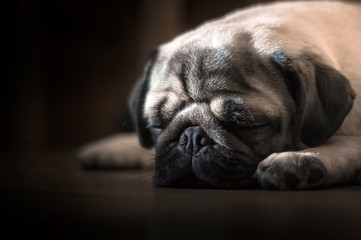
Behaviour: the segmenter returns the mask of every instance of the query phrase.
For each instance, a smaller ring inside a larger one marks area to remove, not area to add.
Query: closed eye
[[[148,128],[152,136],[153,140],[153,141],[157,141],[157,139],[164,129],[165,128],[161,125],[154,125],[150,124],[147,126],[147,130]]]
[[[258,130],[263,129],[270,126],[268,123],[256,123],[254,124],[248,125],[238,126],[237,129],[244,130]]]
[[[163,130],[164,128],[164,126],[159,124],[160,125],[156,124],[149,124],[146,128],[150,130]]]

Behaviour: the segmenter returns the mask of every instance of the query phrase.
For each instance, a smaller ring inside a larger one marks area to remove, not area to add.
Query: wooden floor
[[[38,154],[27,154],[23,153],[1,154],[2,166],[0,170],[0,211],[3,222],[0,226],[2,234],[11,233],[12,239],[20,236],[29,238],[46,239],[179,239],[237,239],[266,239],[361,239],[361,186],[341,187],[324,190],[306,191],[291,191],[287,192],[254,190],[217,190],[157,188],[151,184],[151,172],[139,170],[125,171],[83,171],[73,164],[70,152],[54,152]]]

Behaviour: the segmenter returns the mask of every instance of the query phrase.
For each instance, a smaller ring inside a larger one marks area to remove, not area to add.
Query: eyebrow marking
[[[199,88],[202,89],[204,88],[207,76],[206,77],[207,73],[205,69],[205,55],[204,57],[205,52],[201,51],[198,51],[196,58],[197,56],[196,64],[197,66],[196,75],[199,81]]]
[[[166,121],[162,115],[162,110],[164,106],[168,100],[168,98],[165,98],[159,102],[155,107],[156,111],[156,119],[158,119],[159,120],[161,125],[164,126],[166,123]]]
[[[228,96],[231,94],[240,94],[240,92],[238,91],[227,89],[222,89],[214,91],[213,92],[213,93],[215,96],[218,95],[226,94]]]
[[[172,119],[181,112],[187,107],[187,103],[186,101],[182,101],[181,104],[177,109],[178,110],[174,112],[174,115],[173,113],[171,119],[172,117]]]
[[[186,63],[182,63],[181,70],[179,74],[179,78],[180,78],[183,88],[184,91],[189,98],[190,95],[189,88],[187,80],[188,80],[187,77],[188,71],[189,71],[186,65]]]

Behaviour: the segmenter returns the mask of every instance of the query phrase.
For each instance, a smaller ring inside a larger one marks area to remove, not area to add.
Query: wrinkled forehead
[[[235,69],[236,62],[238,57],[236,53],[237,49],[240,51],[248,49],[249,40],[250,38],[248,34],[244,34],[237,36],[231,31],[220,28],[212,29],[205,27],[183,35],[170,42],[161,46],[154,72],[158,80],[166,80],[158,77],[164,76],[166,77],[171,76],[187,78],[187,80],[199,80],[204,82],[204,79],[209,79],[212,73],[222,73],[229,72]],[[204,73],[211,73],[205,76]],[[196,81],[191,84],[198,83]]]
[[[205,101],[215,93],[215,91],[231,91],[234,87],[235,80],[241,80],[241,75],[236,64],[237,60],[233,57],[231,49],[224,47],[221,49],[211,49],[207,48],[201,49],[184,50],[176,53],[170,58],[164,72],[165,76],[173,76],[178,80],[181,85],[181,88],[188,97],[194,101],[200,102]]]
[[[144,112],[145,116],[152,116],[151,112],[158,112],[152,115],[160,115],[159,108],[182,109],[185,103],[204,103],[222,105],[217,99],[233,99],[234,102],[238,102],[240,96],[247,96],[256,92],[265,94],[274,92],[267,82],[271,74],[272,68],[267,62],[246,46],[239,49],[235,46],[224,46],[216,48],[185,47],[177,49],[173,54],[166,58],[160,54],[150,78],[150,88],[146,98]]]
[[[272,68],[266,58],[262,57],[252,46],[249,34],[243,33],[239,35],[227,35],[227,32],[223,32],[218,29],[212,33],[209,29],[205,32],[201,32],[195,36],[191,33],[173,41],[160,47],[158,57],[150,75],[149,90],[145,102],[144,113],[149,116],[149,111],[156,108],[165,107],[179,108],[182,102],[194,103],[210,102],[219,96],[237,96],[256,91],[264,92],[269,90],[266,83],[264,83],[271,74]]]
[[[167,103],[177,104],[177,102],[209,102],[217,95],[229,92],[238,92],[242,90],[240,84],[242,80],[242,76],[236,64],[237,60],[234,56],[230,47],[224,47],[216,49],[207,47],[201,48],[197,47],[190,48],[184,47],[174,52],[170,57],[165,58],[160,56],[154,69],[151,77],[150,88],[146,101],[145,108],[145,112],[157,105],[161,99],[168,99]]]
[[[152,72],[150,87],[150,91],[154,93],[168,91],[166,92],[175,91],[179,94],[183,94],[195,102],[204,102],[215,94],[215,92],[236,92],[247,90],[252,83],[252,79],[256,77],[255,75],[261,76],[263,72],[268,69],[263,62],[251,48],[240,43],[234,46],[227,45],[215,48],[204,46],[205,47],[191,45],[189,46],[184,46],[173,51],[173,54],[169,54],[170,49],[162,49]],[[161,53],[167,51],[166,55]]]

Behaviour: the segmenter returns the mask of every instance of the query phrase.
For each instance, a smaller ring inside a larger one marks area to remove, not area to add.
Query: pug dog
[[[251,188],[259,186],[265,189],[309,189],[344,184],[361,184],[361,99],[356,96],[361,94],[361,6],[354,3],[330,2],[284,2],[252,7],[229,14],[222,18],[207,22],[161,46],[152,53],[145,67],[144,73],[136,85],[130,97],[130,107],[141,146],[145,148],[155,147],[155,156],[145,153],[136,142],[135,136],[119,134],[86,146],[78,155],[79,162],[86,167],[131,167],[148,165],[144,159],[155,158],[153,181],[155,185],[169,187]]]

